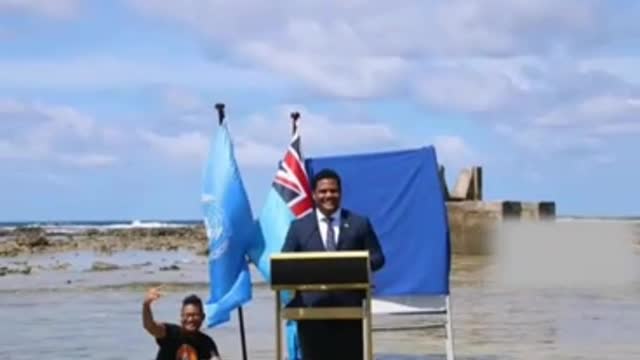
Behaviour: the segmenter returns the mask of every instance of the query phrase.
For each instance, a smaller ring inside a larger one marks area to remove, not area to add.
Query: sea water
[[[547,253],[537,254],[535,248],[525,247],[526,252],[509,249],[510,261],[503,261],[491,256],[454,256],[451,278],[451,295],[456,359],[640,359],[640,277],[637,271],[616,263],[640,264],[637,248],[629,244],[625,254],[608,254],[607,260],[591,253],[599,247],[592,244],[574,250],[574,255],[554,253],[554,247],[543,242]],[[5,263],[25,260],[41,264],[79,259],[74,266],[58,271],[35,270],[31,275],[8,275],[0,278],[0,323],[4,325],[0,341],[0,359],[14,360],[33,359],[154,359],[158,347],[142,327],[141,304],[146,288],[165,283],[167,294],[153,305],[155,318],[160,321],[178,321],[180,300],[187,294],[195,293],[207,299],[207,263],[201,258],[181,252],[130,252],[103,258],[87,253],[70,253],[0,260]],[[260,283],[258,274],[254,272],[255,285],[253,300],[243,308],[249,359],[274,359],[274,296],[268,287]],[[438,328],[407,332],[374,333],[374,348],[379,359],[445,359],[444,332]],[[204,329],[216,340],[224,359],[241,359],[240,327],[235,313],[230,322],[214,329]],[[123,265],[121,270],[102,272],[87,272],[88,259],[99,259]],[[158,271],[163,263],[178,263],[179,271]],[[404,322],[418,323],[420,319],[410,318]],[[554,276],[545,271],[553,268]]]

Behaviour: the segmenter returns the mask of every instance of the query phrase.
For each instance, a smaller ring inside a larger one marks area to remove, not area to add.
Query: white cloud
[[[470,146],[462,137],[453,135],[441,135],[435,137],[433,143],[436,150],[439,162],[446,166],[451,166],[455,168],[465,167],[473,165],[472,163],[475,159],[476,155]]]
[[[203,59],[199,61],[162,61],[158,59],[143,59],[127,58],[110,55],[95,55],[64,58],[57,57],[44,59],[0,59],[0,88],[14,90],[19,89],[45,90],[88,89],[114,89],[151,86],[168,86],[207,89],[212,87],[236,90],[267,89],[274,92],[286,85],[262,71],[210,62]]]
[[[255,0],[227,3],[210,0],[179,2],[164,0],[129,0],[133,7],[144,14],[162,18],[189,26],[217,45],[225,45],[229,51],[243,61],[249,61],[304,83],[311,88],[331,95],[347,97],[373,97],[393,93],[398,84],[412,80],[411,63],[421,64],[435,62],[442,58],[480,58],[511,57],[560,51],[571,51],[606,44],[612,37],[606,38],[597,30],[597,23],[617,16],[609,7],[596,0],[567,0],[560,3],[550,0],[531,2],[524,0],[407,0],[399,4],[382,2],[323,0],[299,2],[283,0],[272,1],[268,4]]]
[[[275,168],[277,161],[281,159],[284,154],[284,148],[279,148],[270,144],[260,142],[245,136],[238,136],[236,140],[234,140],[235,149],[238,161],[239,164],[244,167],[261,168]]]
[[[227,3],[211,0],[180,2],[165,0],[129,0],[135,9],[148,16],[160,17],[192,28],[211,45],[223,50],[226,62],[126,58],[113,55],[88,55],[68,58],[0,60],[0,88],[15,90],[120,88],[150,86],[169,87],[164,98],[179,118],[200,129],[172,133],[143,130],[137,134],[148,144],[174,158],[200,158],[210,137],[201,128],[209,123],[201,119],[214,114],[200,99],[184,89],[210,89],[212,85],[231,91],[290,89],[291,84],[301,85],[313,94],[349,99],[366,99],[388,96],[420,101],[428,108],[461,114],[488,124],[526,151],[595,156],[615,137],[640,132],[636,119],[640,85],[621,80],[622,73],[636,70],[631,65],[636,58],[584,57],[610,44],[615,45],[639,31],[632,21],[640,6],[630,7],[623,12],[600,0],[535,1],[517,0],[408,0],[398,4],[360,1],[316,0],[301,2],[278,0],[267,3],[251,0]],[[304,149],[313,155],[344,151],[353,152],[379,145],[390,149],[403,142],[388,126],[367,121],[332,119],[303,110]],[[118,131],[97,130],[93,120],[68,108],[31,108],[39,117],[53,120],[37,126],[17,140],[7,137],[0,145],[3,155],[42,157],[52,148],[58,148],[62,131],[80,141],[96,138],[117,141]],[[288,140],[288,107],[269,114],[251,117],[246,124],[235,124],[239,155],[246,162],[258,166],[279,157]],[[77,9],[78,1],[47,2],[4,0],[0,7],[55,14],[54,8]],[[453,137],[436,139],[453,160],[461,158]],[[0,112],[22,113],[22,103],[0,103]],[[609,67],[617,60],[626,64],[624,72]],[[617,19],[605,32],[596,25]],[[93,150],[87,153],[109,157]]]
[[[637,117],[636,118],[623,123],[615,124],[606,124],[598,127],[594,130],[594,134],[597,135],[607,136],[612,135],[636,136],[640,135],[640,123]]]
[[[406,0],[401,3],[356,1],[318,0],[300,2],[281,0],[266,3],[256,0],[244,0],[239,3],[223,3],[213,0],[198,0],[186,2],[177,2],[169,0],[129,0],[132,5],[143,13],[168,19],[188,25],[213,39],[230,44],[254,41],[268,41],[282,49],[286,48],[308,52],[383,55],[482,55],[509,54],[554,49],[558,44],[579,47],[602,41],[596,26],[597,22],[609,9],[596,0],[567,0],[560,3],[552,0],[541,0],[533,3],[526,0]]]
[[[242,54],[252,59],[257,63],[277,72],[286,77],[292,77],[301,82],[309,88],[324,95],[346,98],[367,98],[379,96],[391,93],[399,84],[404,77],[409,67],[408,61],[399,57],[391,56],[362,56],[346,58],[328,53],[313,53],[298,51],[289,51],[267,43],[250,43],[239,49]]]
[[[5,140],[0,139],[0,158],[8,159],[12,159],[29,158],[29,154],[25,152],[18,146],[12,142]]]
[[[597,159],[602,152],[623,137],[636,135],[640,129],[637,119],[640,114],[640,86],[627,82],[603,71],[574,69],[575,61],[571,59],[524,58],[507,62],[503,59],[478,61],[473,59],[455,61],[442,60],[436,69],[428,69],[427,74],[436,73],[431,81],[426,80],[420,89],[421,99],[430,107],[447,110],[490,125],[501,135],[528,155],[547,158],[560,154],[567,159]],[[446,67],[456,66],[456,71],[446,71]]]
[[[375,149],[388,149],[401,145],[402,141],[390,126],[365,119],[359,119],[349,115],[349,120],[333,118],[310,111],[303,106],[290,104],[280,106],[264,113],[253,113],[244,118],[237,118],[228,112],[226,120],[233,139],[237,157],[242,166],[253,167],[273,167],[282,157],[289,143],[291,134],[291,123],[290,114],[295,111],[301,113],[299,124],[302,135],[303,149],[304,153],[314,156]],[[205,107],[200,96],[193,92],[183,88],[170,88],[162,95],[171,112],[177,111],[172,120],[181,122],[181,129],[172,128],[170,124],[164,127],[163,133],[147,129],[141,129],[136,133],[145,143],[151,145],[155,151],[163,154],[174,160],[184,160],[199,167],[207,154],[209,142],[215,130],[214,111]],[[183,130],[186,123],[190,130]]]
[[[296,111],[300,113],[299,125],[303,144],[303,151],[307,154],[316,156],[375,149],[387,149],[400,145],[402,140],[389,125],[375,122],[367,119],[355,119],[351,118],[345,119],[336,115],[329,116],[312,112],[303,106],[285,105],[277,109],[267,116],[261,115],[254,115],[250,117],[248,122],[237,131],[250,138],[265,143],[269,143],[281,149],[281,156],[290,139],[291,131],[290,113]]]
[[[82,167],[101,167],[113,165],[117,160],[115,156],[100,154],[92,154],[60,154],[58,157],[63,163],[75,166]]]
[[[90,116],[68,106],[47,104],[35,102],[30,103],[18,101],[14,99],[2,99],[0,103],[0,158],[11,160],[21,160],[44,161],[80,167],[91,167],[112,165],[117,160],[115,156],[104,152],[109,151],[105,146],[117,140],[120,136],[119,131],[112,128],[105,128],[101,126]]]
[[[612,157],[604,154],[612,144],[619,142],[626,137],[632,138],[640,133],[640,124],[637,120],[640,116],[640,107],[634,97],[629,97],[623,94],[617,95],[608,94],[603,96],[598,94],[592,97],[580,97],[576,100],[571,100],[551,106],[540,116],[531,118],[529,122],[520,126],[498,125],[497,130],[501,133],[532,153],[548,157],[558,153],[599,163],[603,163],[602,159]]]
[[[183,111],[188,111],[201,110],[204,106],[202,99],[195,94],[183,88],[173,87],[169,87],[164,93],[164,99],[167,104],[171,108]]]
[[[174,159],[193,161],[199,163],[203,161],[207,153],[209,139],[203,134],[199,132],[193,131],[181,133],[177,135],[162,135],[149,130],[139,130],[139,137],[144,141],[154,148],[158,152],[163,153]]]
[[[302,139],[304,156],[315,156],[395,148],[403,145],[402,139],[387,125],[364,121],[332,119],[324,115],[314,113],[300,106],[284,105],[267,114],[252,114],[246,119],[228,119],[229,128],[234,143],[237,159],[241,166],[254,167],[273,167],[282,157],[288,146],[291,134],[291,124],[289,115],[293,110],[302,113],[299,122]],[[187,161],[199,167],[207,154],[211,135],[202,131],[192,130],[171,135],[164,135],[148,130],[140,130],[138,133],[142,140],[153,147],[157,151],[176,161]]]
[[[518,128],[502,124],[497,127],[498,133],[508,138],[516,144],[529,152],[529,154],[548,159],[558,154],[570,155],[575,154],[589,154],[603,149],[605,144],[600,138],[592,136],[587,136],[582,133],[567,132],[555,133],[552,136],[547,129],[535,128],[536,127]]]
[[[26,13],[56,19],[68,19],[74,17],[80,9],[81,3],[79,0],[0,0],[0,14],[5,13]]]
[[[140,130],[139,134],[142,140],[153,148],[154,152],[166,156],[171,160],[175,162],[197,167],[202,165],[209,151],[209,144],[212,139],[206,136],[203,132],[195,131],[184,132],[173,135],[162,135],[152,131],[146,130]],[[249,138],[233,131],[232,136],[235,153],[239,165],[243,167],[272,167],[283,154],[284,149],[279,149],[272,145]]]
[[[518,0],[408,0],[401,3],[356,1],[316,0],[301,2],[278,0],[266,3],[255,0],[227,3],[210,0],[179,2],[164,0],[129,0],[130,4],[141,13],[186,25],[242,63],[248,62],[301,84],[316,94],[351,99],[361,99],[389,96],[421,101],[427,108],[447,111],[481,121],[493,127],[503,123],[515,131],[500,132],[527,151],[540,149],[549,144],[552,150],[580,156],[582,148],[588,152],[627,130],[637,131],[637,126],[628,120],[635,116],[635,108],[625,101],[638,98],[640,87],[639,56],[631,56],[621,59],[600,56],[607,48],[631,44],[640,33],[640,27],[635,20],[640,13],[640,6],[632,4],[619,5],[599,0],[536,1]],[[566,122],[583,124],[558,131],[559,124]],[[634,73],[636,84],[625,74]]]
[[[602,154],[598,154],[600,155],[595,155],[592,160],[596,163],[599,164],[603,164],[603,165],[615,163],[616,161],[615,157],[610,155]]]
[[[24,104],[16,100],[12,99],[0,99],[0,114],[5,115],[3,114],[8,114],[17,113],[25,111],[26,107]]]
[[[587,72],[590,71],[604,71],[620,78],[624,78],[627,81],[640,85],[640,57],[636,55],[611,55],[607,56],[595,56],[577,60],[577,69]]]
[[[534,124],[539,126],[555,128],[582,127],[592,126],[596,132],[601,132],[601,129],[608,127],[606,126],[632,125],[640,115],[640,104],[637,98],[627,98],[623,96],[600,95],[592,98],[585,99],[577,104],[571,106],[559,108],[539,118],[535,119]]]
[[[502,72],[477,71],[463,66],[449,68],[445,67],[437,67],[422,75],[416,85],[417,94],[420,99],[433,106],[449,110],[475,112],[490,111],[503,107],[510,103],[520,90],[515,85],[508,75]]]

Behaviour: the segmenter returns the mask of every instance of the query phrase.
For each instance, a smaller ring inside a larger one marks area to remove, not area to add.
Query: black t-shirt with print
[[[207,335],[201,332],[193,334],[188,334],[183,332],[180,326],[173,324],[165,323],[166,334],[165,337],[156,340],[160,348],[157,355],[156,360],[206,360],[210,359],[214,356],[219,356],[217,347],[214,341]]]

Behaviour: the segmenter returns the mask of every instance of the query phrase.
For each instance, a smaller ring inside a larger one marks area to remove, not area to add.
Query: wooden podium
[[[342,251],[326,252],[290,252],[271,255],[271,289],[275,291],[276,317],[276,360],[282,360],[282,320],[361,319],[363,323],[363,352],[367,360],[373,360],[371,322],[371,273],[368,251]],[[357,290],[364,291],[366,295],[360,307],[302,307],[298,308],[284,307],[282,292],[313,291],[335,291],[338,290]]]

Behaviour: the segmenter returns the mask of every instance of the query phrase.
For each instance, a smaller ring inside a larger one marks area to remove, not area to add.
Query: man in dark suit
[[[369,250],[372,271],[376,271],[384,265],[385,259],[377,236],[368,218],[361,216],[341,207],[341,179],[334,170],[324,169],[316,174],[312,180],[313,197],[315,204],[315,211],[293,222],[290,227],[281,252]],[[354,360],[363,359],[363,339],[362,324],[360,320],[309,320],[298,322],[298,334],[304,360]],[[330,306],[361,306],[365,294],[360,291],[339,292],[306,292],[295,296],[289,306],[315,307]]]

